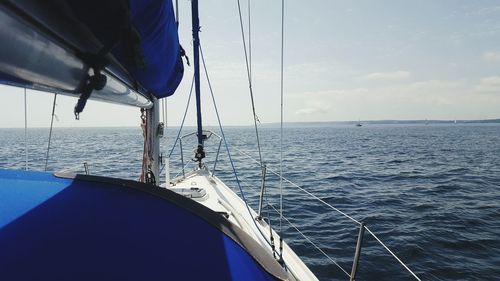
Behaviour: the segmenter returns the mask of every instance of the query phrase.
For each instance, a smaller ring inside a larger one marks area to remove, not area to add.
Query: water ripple
[[[343,126],[304,128],[285,128],[285,150],[284,175],[324,200],[369,225],[372,230],[424,280],[496,280],[500,274],[500,125],[435,125],[425,126],[381,125],[357,127]],[[83,163],[88,162],[92,173],[130,179],[138,179],[142,154],[142,135],[138,128],[72,129],[54,129],[49,170],[70,169],[83,172]],[[284,214],[336,261],[350,272],[358,230],[356,224],[314,200],[310,199],[305,193],[285,183]],[[358,280],[412,280],[406,271],[367,234],[364,242]],[[310,245],[291,227],[284,225],[286,239],[321,280],[345,280],[345,275]],[[0,168],[23,169],[24,165],[23,129],[0,129]],[[261,178],[259,167],[234,151],[233,157],[250,204],[256,209]],[[48,131],[43,129],[29,129],[30,169],[43,170]],[[270,169],[279,171],[279,129],[261,129],[264,160]],[[232,146],[257,157],[253,128],[230,128],[225,131]],[[236,187],[227,156],[221,154],[216,174],[230,186]],[[270,204],[279,206],[279,179],[269,172],[267,179],[267,198]],[[177,148],[172,156],[172,175],[180,173],[180,154]],[[218,143],[210,140],[207,144],[207,162],[212,163]],[[197,142],[183,141],[185,159],[189,159]],[[264,211],[275,226],[278,222],[278,216],[268,208]],[[163,139],[162,146],[166,152],[174,141]],[[175,130],[167,130],[167,135],[174,136]]]

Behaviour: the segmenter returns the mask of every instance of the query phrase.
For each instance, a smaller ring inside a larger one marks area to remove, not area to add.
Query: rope
[[[46,153],[45,166],[44,170],[47,171],[49,155],[51,140],[53,127],[53,123],[55,114],[55,110],[57,94],[56,92],[54,95],[52,111],[51,121],[49,133],[47,149]]]
[[[147,113],[146,110],[141,108],[141,127],[143,134],[144,141],[141,173],[139,180],[141,182],[145,182],[146,176],[149,169],[148,161],[149,157],[149,146],[150,142],[149,140],[148,131],[149,131],[147,127],[148,125],[147,116],[146,118]]]
[[[25,147],[25,170],[28,170],[28,153],[27,134],[27,99],[26,88],[24,88],[24,129]]]
[[[365,227],[365,228],[380,244],[396,259],[407,271],[413,275],[413,277],[420,281],[421,279],[409,268],[388,248],[370,229],[366,226]]]
[[[263,163],[262,158],[261,150],[260,141],[257,124],[258,116],[257,118],[255,107],[253,92],[251,75],[251,71],[248,57],[246,44],[244,32],[242,16],[240,2],[241,1],[237,0],[239,16],[240,22],[241,32],[243,44],[247,74],[248,81],[249,85],[249,89],[251,101],[253,115],[255,132],[259,154],[259,158],[261,163]],[[250,21],[249,19],[249,23],[250,25]],[[263,166],[260,167],[263,168]]]

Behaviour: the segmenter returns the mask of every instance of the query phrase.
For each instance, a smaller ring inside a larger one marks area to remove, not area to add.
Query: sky
[[[404,1],[396,0],[348,1],[326,0],[285,0],[284,92],[284,122],[295,122],[400,119],[406,120],[423,119],[477,119],[500,118],[500,1],[439,0]],[[224,125],[249,125],[253,123],[243,47],[236,0],[200,0],[201,42],[217,104]],[[252,72],[254,95],[257,115],[261,123],[280,122],[280,94],[281,0],[252,0],[251,5]],[[79,121],[74,120],[73,109],[77,99],[58,95],[55,126],[64,127],[109,126],[138,126],[140,119],[139,108],[89,101]],[[0,127],[24,127],[24,89],[0,86]],[[28,127],[49,127],[53,94],[27,90]],[[193,72],[193,67],[186,67],[183,81],[175,94],[167,99],[168,114],[168,126],[179,126],[186,105]],[[179,0],[180,14],[180,41],[192,59],[190,0]],[[202,79],[202,106],[204,123],[211,126],[217,123],[205,79]],[[245,32],[248,27],[248,0],[241,0]],[[194,99],[185,124],[195,125]]]

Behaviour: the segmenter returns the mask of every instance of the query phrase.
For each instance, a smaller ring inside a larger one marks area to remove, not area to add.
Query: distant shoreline
[[[316,122],[286,122],[285,124],[287,127],[292,126],[302,126],[306,127],[313,126],[338,125],[355,125],[359,123],[362,125],[384,125],[409,124],[407,125],[416,124],[426,125],[437,124],[500,124],[500,118],[498,119],[493,119],[471,120],[371,120],[349,121],[338,121]],[[261,125],[264,127],[272,127],[279,126],[279,123],[265,123]]]
[[[288,128],[292,127],[321,127],[337,125],[341,125],[354,126],[359,123],[362,125],[420,125],[453,124],[500,124],[500,118],[498,119],[468,120],[372,120],[350,121],[335,121],[313,122],[285,122],[283,126]],[[75,128],[73,129],[86,128],[102,129],[109,128],[139,128],[139,126],[104,126],[100,127],[92,126],[87,127],[55,127],[58,128]],[[263,123],[258,126],[262,128],[273,128],[280,127],[280,123],[276,122],[270,123]],[[253,127],[253,125],[226,125],[223,127],[232,128],[240,128]],[[22,127],[2,127],[1,129],[25,129]],[[206,125],[203,127],[213,129],[219,126],[213,125]],[[46,129],[49,127],[28,127],[28,129]],[[179,126],[169,126],[169,128],[179,128]],[[185,128],[193,128],[196,126],[185,126]]]

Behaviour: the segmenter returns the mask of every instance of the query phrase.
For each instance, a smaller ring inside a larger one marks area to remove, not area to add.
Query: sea
[[[239,194],[243,193],[250,206],[257,210],[263,175],[259,159],[266,164],[264,214],[275,229],[282,232],[285,240],[321,280],[349,280],[344,270],[350,274],[360,227],[354,220],[362,222],[395,254],[423,280],[500,280],[500,124],[367,124],[361,127],[349,125],[285,126],[280,142],[280,128],[264,127],[259,130],[261,151],[260,156],[254,129],[250,127],[231,127],[223,129],[227,142],[220,141],[221,131],[217,128],[210,128],[215,134],[207,133],[205,165]],[[68,171],[84,173],[84,162],[90,174],[137,180],[140,173],[143,145],[141,128],[57,128],[53,130],[47,164],[48,171]],[[49,130],[32,128],[27,131],[26,143],[24,129],[0,129],[0,169],[45,170]],[[364,232],[356,280],[414,280],[411,275],[369,232]],[[177,139],[178,128],[168,129],[161,143],[165,163],[168,156],[171,177],[180,176],[194,167],[193,159],[196,142],[193,135],[182,138],[182,153]],[[184,128],[179,136],[194,132],[194,128]],[[281,204],[283,212],[282,220],[277,214]],[[279,180],[279,173],[287,180]]]

